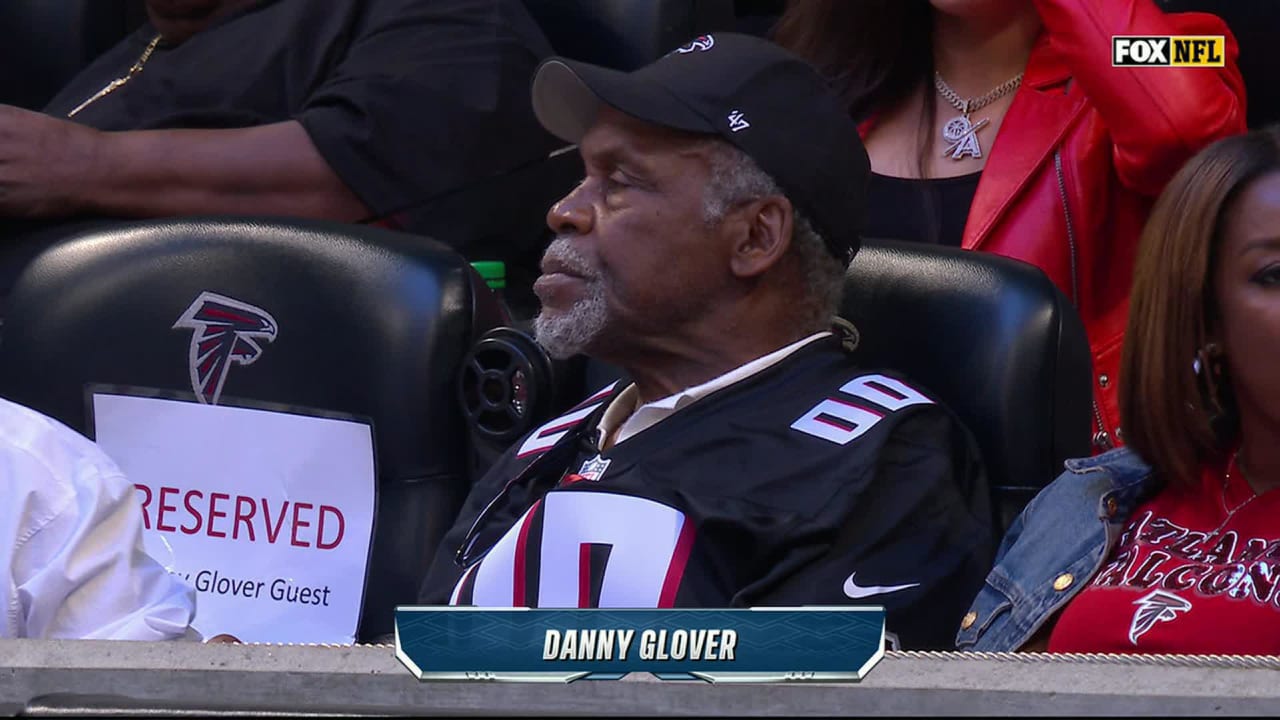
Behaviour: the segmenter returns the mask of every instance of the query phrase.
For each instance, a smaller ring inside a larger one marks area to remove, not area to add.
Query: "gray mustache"
[[[544,260],[553,260],[562,265],[571,272],[588,280],[593,280],[596,276],[594,269],[584,255],[575,247],[567,236],[560,235],[553,240],[544,253]]]

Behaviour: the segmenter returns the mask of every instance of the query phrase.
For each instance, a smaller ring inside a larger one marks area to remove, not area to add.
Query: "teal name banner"
[[[700,680],[710,682],[860,681],[884,654],[884,609],[879,607],[830,607],[670,610],[563,609],[427,607],[403,607],[396,610],[396,655],[420,680],[461,681],[562,682],[617,679],[634,672],[646,672],[665,680]]]

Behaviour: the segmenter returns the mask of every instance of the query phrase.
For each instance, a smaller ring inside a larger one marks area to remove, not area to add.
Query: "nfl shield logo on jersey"
[[[598,481],[604,475],[612,459],[606,459],[598,455],[584,462],[578,474],[585,480]]]

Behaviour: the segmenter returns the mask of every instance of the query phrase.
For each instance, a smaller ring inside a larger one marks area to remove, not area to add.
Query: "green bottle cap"
[[[478,261],[471,264],[480,275],[486,282],[491,289],[505,289],[505,263],[501,261]]]

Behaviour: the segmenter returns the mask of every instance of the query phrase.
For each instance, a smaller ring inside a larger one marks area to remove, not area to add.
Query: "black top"
[[[262,0],[171,48],[161,43],[141,72],[121,88],[86,107],[73,120],[104,130],[247,127],[296,119],[304,126],[322,156],[345,183],[381,219],[469,182],[522,165],[560,145],[539,127],[532,114],[528,83],[538,62],[552,51],[519,0],[348,0],[340,3],[311,0]],[[109,82],[125,75],[157,32],[148,23],[79,73],[44,110],[63,117]]]
[[[863,232],[864,237],[935,243],[959,247],[961,243],[971,204],[981,175],[981,171],[954,177],[922,180],[901,178],[872,173],[868,191],[867,216]]]
[[[984,580],[994,550],[985,477],[970,437],[951,413],[893,375],[858,369],[836,339],[813,341],[773,367],[714,393],[601,453],[595,451],[596,426],[613,393],[603,392],[523,438],[475,485],[454,526],[443,538],[420,597],[422,604],[549,607],[735,607],[811,605],[885,605],[888,629],[908,648],[950,648],[961,617]],[[454,554],[466,547],[465,571]]]

